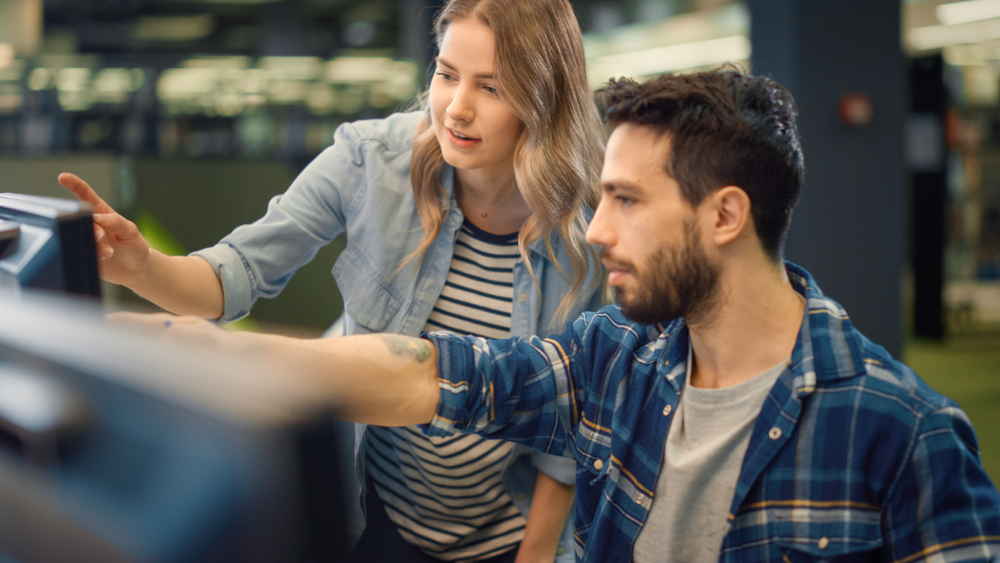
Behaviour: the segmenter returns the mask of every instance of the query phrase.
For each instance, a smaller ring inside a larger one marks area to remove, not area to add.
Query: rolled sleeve
[[[564,485],[574,485],[576,477],[576,462],[574,458],[570,457],[564,457],[533,451],[531,454],[531,462],[537,469],[556,481]]]
[[[568,436],[580,418],[579,408],[583,401],[583,379],[587,370],[582,360],[574,329],[570,328],[561,335],[543,339],[536,337],[499,340],[455,336],[449,333],[432,333],[424,335],[437,346],[440,396],[436,417],[424,429],[428,434],[441,435],[456,432],[473,432],[488,438],[512,441],[538,451],[561,456],[567,452]],[[577,321],[575,328],[585,328],[586,324]]]
[[[217,320],[225,323],[238,320],[248,315],[252,306],[256,299],[254,292],[256,284],[252,270],[240,254],[228,244],[221,243],[217,245],[191,253],[190,256],[197,256],[207,261],[211,266],[221,281],[224,291],[224,308],[222,316]]]
[[[476,349],[486,345],[483,338],[463,337],[441,332],[423,335],[436,346],[438,355],[439,386],[441,393],[437,411],[431,422],[423,428],[428,435],[445,436],[468,429],[474,421],[481,417],[484,404],[477,404],[472,398],[482,396],[483,379],[476,377]]]

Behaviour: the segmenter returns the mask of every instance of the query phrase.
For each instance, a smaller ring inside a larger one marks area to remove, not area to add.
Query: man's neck
[[[691,385],[703,388],[723,388],[742,383],[771,368],[790,356],[798,336],[803,316],[804,302],[792,286],[782,263],[775,265],[742,263],[733,265],[723,272],[720,289],[722,296],[710,319],[689,326],[693,358]]]

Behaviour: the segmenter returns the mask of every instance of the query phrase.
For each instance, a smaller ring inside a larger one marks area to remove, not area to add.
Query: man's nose
[[[614,227],[607,204],[605,204],[606,198],[602,196],[601,200],[590,222],[584,237],[588,243],[605,247],[613,246],[616,242]]]

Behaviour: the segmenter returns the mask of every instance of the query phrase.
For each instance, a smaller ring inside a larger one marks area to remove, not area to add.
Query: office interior
[[[984,466],[995,483],[1000,482],[1000,0],[849,0],[813,3],[788,0],[572,0],[584,36],[589,78],[595,90],[611,76],[648,77],[662,73],[709,69],[726,63],[771,76],[790,90],[797,102],[808,175],[786,244],[786,258],[811,270],[826,293],[842,303],[862,332],[913,367],[930,384],[962,405],[978,433]],[[54,178],[69,170],[87,179],[112,206],[134,221],[155,247],[169,254],[183,254],[215,243],[231,230],[262,215],[270,197],[283,191],[302,168],[331,142],[334,129],[345,121],[382,117],[409,106],[424,87],[434,52],[430,31],[436,0],[0,0],[0,191],[68,197]],[[238,328],[316,337],[340,315],[342,306],[330,270],[344,242],[338,239],[297,274],[279,298],[260,301]],[[104,308],[149,311],[150,305],[121,287],[104,285]]]

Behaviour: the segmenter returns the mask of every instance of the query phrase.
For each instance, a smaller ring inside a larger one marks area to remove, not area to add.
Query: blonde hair
[[[539,284],[527,255],[528,244],[543,238],[550,259],[566,280],[570,278],[554,256],[551,235],[555,230],[563,241],[572,266],[571,290],[561,300],[554,323],[562,323],[584,290],[590,290],[601,283],[601,276],[596,274],[590,284],[586,284],[591,265],[595,274],[601,269],[596,249],[584,241],[586,228],[585,205],[596,208],[600,195],[598,185],[604,149],[601,122],[588,84],[580,28],[568,0],[451,0],[439,11],[433,28],[439,46],[450,23],[460,19],[476,19],[492,29],[495,39],[494,77],[502,97],[526,126],[514,150],[514,176],[517,187],[532,213],[519,233],[518,249],[533,280]],[[424,234],[417,248],[403,263],[422,255],[439,234],[448,205],[440,178],[444,160],[430,120],[430,108],[424,100],[425,115],[414,137],[410,176]]]

